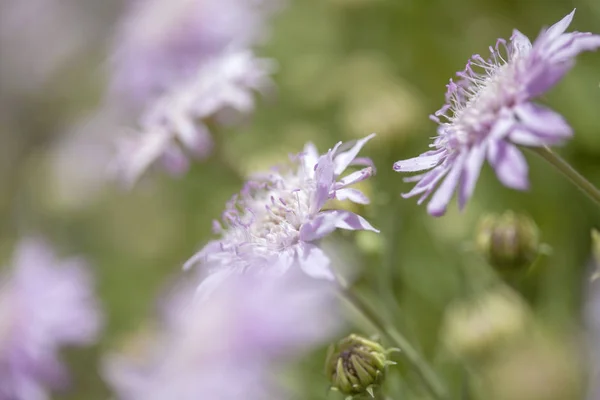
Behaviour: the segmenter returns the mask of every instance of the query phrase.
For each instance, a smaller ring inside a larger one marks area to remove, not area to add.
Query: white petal
[[[434,216],[440,216],[444,214],[456,188],[458,183],[466,156],[466,153],[461,153],[454,162],[454,164],[446,177],[442,183],[437,189],[428,204],[427,209],[430,214]]]
[[[349,150],[345,152],[334,155],[335,173],[338,177],[350,164],[358,154],[364,145],[375,136],[375,132],[366,137],[357,141],[355,145]]]
[[[301,269],[308,275],[313,278],[331,280],[335,280],[335,276],[330,267],[330,260],[324,252],[318,246],[308,243],[301,243],[297,245],[297,260]]]

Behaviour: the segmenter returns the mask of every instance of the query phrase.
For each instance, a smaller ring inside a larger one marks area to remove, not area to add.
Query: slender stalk
[[[548,147],[544,146],[545,147],[528,147],[528,149],[537,154],[552,165],[564,175],[577,187],[600,206],[600,190],[578,172],[568,163]]]
[[[392,342],[396,347],[400,349],[405,358],[409,361],[419,374],[428,389],[435,399],[440,400],[448,400],[449,398],[447,391],[442,383],[436,374],[420,354],[415,349],[405,337],[392,326],[385,323],[372,308],[350,289],[340,285],[342,295],[376,328]]]

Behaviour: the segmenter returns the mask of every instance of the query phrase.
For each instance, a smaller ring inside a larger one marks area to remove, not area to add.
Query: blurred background
[[[258,52],[278,61],[277,93],[259,100],[258,111],[241,126],[217,130],[222,153],[192,167],[190,173],[176,179],[154,170],[129,192],[107,181],[104,174],[111,152],[110,141],[119,131],[106,100],[108,59],[117,22],[125,4],[117,0],[0,0],[0,254],[5,265],[18,237],[31,233],[43,233],[65,254],[84,254],[94,266],[98,289],[107,314],[107,329],[102,341],[93,349],[69,351],[66,355],[74,375],[74,392],[64,399],[107,399],[110,395],[98,373],[98,362],[103,352],[135,343],[131,335],[142,330],[153,313],[157,296],[180,272],[182,263],[211,237],[211,220],[219,217],[226,200],[240,188],[240,176],[285,160],[310,140],[324,151],[340,140],[351,140],[375,132],[379,135],[363,151],[375,161],[379,173],[363,186],[373,201],[360,212],[383,232],[378,236],[367,233],[334,236],[329,245],[345,247],[359,254],[355,285],[403,329],[448,381],[457,400],[463,391],[467,368],[440,349],[440,330],[446,305],[464,295],[464,280],[484,280],[491,273],[484,260],[472,251],[475,228],[481,215],[511,209],[531,216],[539,227],[542,241],[552,249],[517,286],[551,344],[539,349],[524,345],[533,355],[493,369],[495,374],[513,373],[512,381],[552,385],[554,377],[568,377],[574,388],[556,397],[501,397],[535,399],[582,398],[587,374],[579,367],[586,353],[579,345],[584,342],[580,328],[590,275],[590,229],[599,224],[599,209],[560,175],[533,154],[527,154],[532,188],[525,194],[502,187],[489,167],[485,167],[472,200],[462,214],[452,205],[444,218],[432,218],[413,199],[404,200],[398,195],[410,189],[392,169],[393,162],[424,152],[437,126],[427,118],[444,102],[445,84],[476,53],[485,54],[498,37],[509,38],[514,27],[533,39],[543,26],[550,25],[578,7],[571,30],[600,32],[600,3],[596,0],[453,0],[291,0],[274,21],[270,40]],[[600,132],[597,121],[600,104],[600,54],[583,54],[572,72],[542,101],[564,115],[576,132],[574,139],[558,151],[590,180],[600,186]],[[322,366],[324,355],[322,350],[304,360],[289,380],[299,399],[338,398],[328,392]],[[427,398],[406,366],[401,364],[389,375],[389,398]],[[558,369],[532,376],[539,366],[555,362]],[[373,333],[359,322],[353,330],[368,334]]]

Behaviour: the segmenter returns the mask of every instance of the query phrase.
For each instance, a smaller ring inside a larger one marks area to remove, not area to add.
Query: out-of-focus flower
[[[489,363],[476,370],[479,379],[473,381],[479,383],[478,387],[474,387],[473,393],[477,399],[496,400],[553,400],[576,399],[582,398],[582,388],[584,372],[581,367],[580,350],[570,338],[551,338],[546,331],[536,332],[530,332],[526,335],[522,336],[520,341],[507,348]],[[599,397],[593,397],[589,400],[595,400]]]
[[[352,334],[329,347],[325,365],[326,374],[332,383],[332,388],[350,397],[358,395],[368,394],[374,398],[374,391],[383,381],[387,366],[396,364],[388,359],[389,352],[397,349],[386,350],[378,343],[355,334]]]
[[[26,1],[0,0],[0,84],[2,88],[0,98],[6,96],[14,101],[14,95],[30,94],[37,91],[77,56],[81,54],[102,31],[103,21],[85,9],[88,5],[85,1],[62,0],[32,0]]]
[[[101,317],[98,305],[92,294],[91,279],[81,259],[68,259],[60,262],[45,243],[34,239],[27,239],[21,243],[16,253],[12,273],[2,278],[2,286],[0,290],[0,399],[48,399],[46,389],[63,389],[68,382],[68,374],[58,357],[60,347],[72,345],[88,345],[94,341],[101,325]]]
[[[486,158],[493,167],[500,181],[507,187],[522,190],[528,189],[528,165],[516,145],[531,146],[544,146],[558,144],[571,137],[572,129],[558,113],[531,101],[555,85],[574,64],[574,58],[581,52],[595,50],[600,46],[600,36],[579,32],[564,33],[573,18],[574,11],[548,29],[543,30],[533,44],[519,31],[515,30],[509,44],[503,39],[498,40],[495,48],[490,47],[491,57],[486,60],[479,55],[472,56],[464,71],[457,73],[460,79],[447,85],[446,104],[431,117],[438,125],[438,135],[431,145],[432,149],[415,158],[396,162],[393,168],[399,172],[431,171],[404,179],[410,182],[417,182],[416,186],[403,197],[420,195],[419,204],[435,191],[427,207],[429,214],[436,216],[443,216],[453,194],[457,189],[459,208],[463,208],[473,193],[483,162]]]
[[[502,351],[502,345],[513,341],[526,331],[531,315],[525,303],[519,298],[517,294],[506,288],[501,290],[492,290],[472,299],[458,301],[450,306],[444,317],[442,337],[446,348],[455,356],[459,358],[471,360],[483,359],[496,351]]]
[[[539,254],[540,246],[539,229],[533,220],[525,215],[518,215],[508,210],[500,216],[494,215],[488,215],[481,219],[477,230],[476,239],[477,249],[496,270],[501,273],[522,272],[528,270]]]
[[[308,143],[303,152],[292,158],[290,168],[279,168],[256,176],[247,182],[241,192],[231,199],[222,215],[223,225],[215,221],[214,230],[222,238],[210,242],[205,246],[184,265],[185,270],[198,263],[208,277],[200,286],[204,289],[212,287],[229,275],[251,269],[260,270],[266,273],[282,273],[296,265],[311,277],[333,279],[333,274],[329,267],[330,261],[327,255],[314,243],[337,229],[377,231],[363,217],[346,210],[336,209],[322,210],[329,199],[348,200],[361,204],[369,204],[369,199],[360,190],[348,186],[369,178],[374,172],[372,161],[366,158],[356,158],[359,152],[366,142],[373,138],[373,134],[355,142],[352,146],[339,144],[320,157],[314,145]],[[352,165],[366,166],[341,178],[345,170]]]
[[[331,337],[337,330],[339,323],[334,290],[325,282],[311,280],[302,275],[291,274],[275,279],[264,279],[252,273],[231,278],[205,298],[199,298],[189,291],[168,306],[164,329],[144,355],[130,358],[124,355],[114,355],[108,358],[105,367],[105,375],[121,399],[171,400],[218,399],[222,400],[283,398],[276,381],[276,365],[299,356],[314,346]]]
[[[125,137],[118,151],[115,167],[129,186],[155,161],[160,159],[171,173],[180,173],[187,169],[188,159],[186,153],[197,158],[206,157],[211,151],[213,143],[206,124],[210,120],[229,122],[232,110],[237,114],[248,114],[254,107],[253,91],[264,91],[273,87],[269,77],[275,68],[273,61],[256,57],[249,49],[263,37],[265,21],[274,9],[275,1],[213,0],[180,0],[172,1],[153,0],[133,2],[117,40],[114,62],[113,92],[121,96],[134,108],[143,109],[138,130],[129,137]]]

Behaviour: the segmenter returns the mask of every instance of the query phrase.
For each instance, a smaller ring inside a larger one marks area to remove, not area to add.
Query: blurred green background
[[[277,94],[259,101],[257,112],[242,126],[218,130],[220,153],[178,180],[154,171],[130,192],[97,182],[98,165],[88,167],[103,132],[88,119],[103,107],[110,37],[122,5],[116,2],[74,2],[60,7],[78,9],[65,23],[73,23],[71,34],[85,35],[85,42],[58,65],[43,81],[19,86],[18,80],[28,80],[24,72],[10,65],[7,49],[0,60],[0,84],[14,83],[0,93],[0,251],[6,261],[17,238],[28,233],[43,233],[65,254],[85,254],[93,264],[99,293],[107,313],[106,333],[97,348],[67,351],[74,377],[74,394],[57,398],[103,400],[110,396],[99,375],[99,359],[105,351],[117,348],[153,314],[156,296],[180,271],[180,265],[211,237],[211,220],[219,217],[225,201],[240,188],[240,175],[285,160],[288,154],[300,151],[305,142],[312,141],[324,151],[339,140],[350,140],[374,132],[379,135],[365,147],[364,154],[373,157],[379,173],[365,186],[373,202],[361,211],[382,233],[339,235],[331,239],[331,246],[344,246],[360,253],[356,284],[369,299],[398,324],[444,375],[458,400],[464,378],[463,371],[440,354],[438,332],[444,307],[461,294],[461,272],[465,267],[484,271],[485,263],[468,248],[479,216],[509,209],[529,214],[540,226],[543,241],[554,250],[519,287],[546,330],[570,337],[580,323],[590,254],[589,232],[600,217],[597,207],[534,154],[526,154],[530,167],[531,190],[523,194],[503,187],[486,165],[472,200],[462,214],[453,202],[445,218],[432,218],[412,199],[404,200],[398,195],[410,189],[391,168],[394,161],[423,153],[437,127],[427,117],[442,105],[447,81],[476,53],[484,55],[499,37],[509,38],[514,27],[533,39],[543,26],[552,24],[577,7],[572,30],[600,32],[600,3],[596,0],[493,0],[295,0],[274,20],[271,39],[259,52],[278,61]],[[541,101],[563,114],[576,131],[575,138],[558,151],[596,185],[600,185],[600,137],[597,118],[600,105],[600,54],[584,54],[566,78]],[[323,352],[314,352],[293,375],[298,399],[338,398],[327,392],[327,383],[322,373]],[[403,362],[389,380],[390,399],[428,398]],[[49,41],[48,53],[52,51],[53,38],[34,34],[37,24],[34,18],[3,41]],[[64,154],[61,149],[70,143],[72,132],[99,130],[89,145],[83,134],[79,145]],[[47,55],[43,50],[26,55],[33,64]],[[356,329],[370,335],[368,327],[359,323]],[[392,296],[385,288],[392,284]]]

